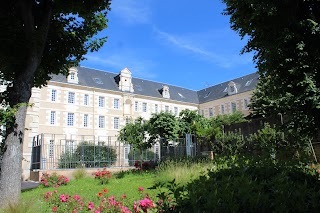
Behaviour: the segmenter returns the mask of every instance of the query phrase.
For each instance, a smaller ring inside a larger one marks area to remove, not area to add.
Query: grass
[[[36,212],[44,212],[48,207],[44,201],[43,196],[46,192],[51,191],[57,190],[59,194],[67,194],[72,196],[76,194],[82,197],[86,198],[87,201],[96,200],[98,192],[101,192],[104,188],[108,189],[108,197],[113,195],[117,198],[121,198],[121,195],[124,194],[127,196],[125,202],[128,206],[132,206],[134,201],[141,199],[141,196],[138,191],[139,186],[145,188],[144,192],[149,194],[151,198],[156,198],[157,190],[148,190],[149,187],[153,186],[154,182],[154,173],[141,173],[143,174],[125,173],[122,178],[118,178],[116,174],[110,180],[108,184],[102,185],[98,183],[100,182],[92,177],[87,177],[80,179],[76,180],[72,180],[67,184],[69,185],[61,186],[58,188],[46,188],[41,186],[35,189],[23,192],[22,193],[22,201],[28,203],[28,202],[37,203],[36,207],[41,209]]]
[[[38,187],[38,188],[22,192],[21,198],[22,204],[16,205],[17,209],[30,209],[30,212],[48,212],[49,208],[47,203],[44,200],[43,195],[47,192],[57,190],[59,194],[67,194],[71,196],[78,195],[85,198],[87,202],[97,200],[97,194],[106,188],[108,191],[107,197],[114,196],[119,200],[124,193],[127,197],[124,202],[124,205],[132,208],[133,202],[141,199],[141,195],[138,191],[138,187],[143,187],[145,192],[149,195],[151,199],[156,200],[156,197],[159,191],[151,189],[147,189],[158,183],[165,183],[175,179],[177,184],[186,184],[203,174],[213,165],[211,161],[198,161],[196,162],[186,159],[181,160],[174,160],[168,161],[159,165],[156,171],[137,172],[125,171],[114,174],[107,184],[101,185],[98,180],[95,180],[93,176],[85,176],[84,170],[76,170],[73,174],[74,179],[70,181],[67,185],[63,185],[58,188],[46,188],[42,186]],[[22,211],[4,211],[10,213],[16,212],[18,213]],[[33,204],[25,208],[22,206],[26,204]]]
[[[204,160],[200,160],[195,162],[188,159],[180,159],[178,160],[170,160],[160,164],[158,168],[157,169],[157,174],[155,178],[155,182],[158,183],[163,183],[171,181],[174,179],[177,184],[179,184],[184,185],[193,180],[197,178],[201,175],[204,174],[213,166],[212,161]]]

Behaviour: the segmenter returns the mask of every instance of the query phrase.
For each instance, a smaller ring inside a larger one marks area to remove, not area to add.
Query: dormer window
[[[237,89],[236,85],[232,80],[230,83],[229,81],[228,88],[228,95],[232,95],[237,93]]]
[[[78,72],[77,68],[73,67],[69,69],[69,74],[67,79],[68,83],[73,83],[78,84]]]
[[[131,71],[127,68],[126,68],[122,70],[118,76],[117,75],[115,79],[121,91],[134,92],[132,81],[132,75]]]
[[[163,98],[170,98],[169,87],[167,86],[163,86],[162,90],[162,94]]]

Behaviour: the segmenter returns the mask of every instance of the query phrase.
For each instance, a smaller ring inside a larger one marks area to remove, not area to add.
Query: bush
[[[42,174],[41,181],[40,181],[43,186],[48,187],[58,187],[62,185],[66,185],[69,181],[69,180],[66,176],[62,175],[57,175],[57,173],[52,173],[50,176],[50,174],[46,172]]]
[[[158,155],[150,150],[145,150],[143,151],[131,149],[129,153],[128,154],[129,164],[130,166],[134,166],[135,162],[138,161],[155,161],[160,158],[159,157]]]
[[[319,198],[320,200],[320,187],[319,176],[315,170],[308,169],[304,167],[292,166],[271,162],[239,161],[232,165],[227,162],[222,166],[220,170],[213,169],[206,174],[195,180],[184,187],[183,186],[178,189],[171,190],[174,194],[176,199],[178,212],[317,212],[320,207]]]
[[[87,142],[82,142],[73,153],[66,153],[61,155],[60,158],[58,166],[60,168],[70,168],[85,167],[89,168],[100,167],[104,167],[112,165],[116,160],[117,158],[116,150],[115,150],[111,147],[107,146],[91,144]]]
[[[75,180],[79,180],[85,178],[87,175],[86,170],[84,168],[80,168],[80,169],[75,170],[72,174],[75,179]]]

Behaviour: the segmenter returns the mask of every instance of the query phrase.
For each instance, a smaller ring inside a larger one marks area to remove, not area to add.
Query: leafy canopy
[[[317,123],[320,119],[320,48],[319,44],[320,36],[320,1],[314,0],[305,1],[303,0],[285,0],[281,1],[259,0],[222,0],[227,4],[224,14],[230,16],[231,28],[237,32],[243,38],[249,39],[241,53],[254,51],[254,60],[257,66],[260,79],[256,90],[252,98],[252,103],[251,107],[255,116],[284,115],[285,127],[294,131],[298,135],[312,136],[315,131],[319,129]]]

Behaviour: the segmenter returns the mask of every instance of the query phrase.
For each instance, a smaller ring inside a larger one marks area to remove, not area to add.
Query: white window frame
[[[113,105],[114,109],[119,109],[119,101],[121,101],[117,98],[114,98],[114,102]]]
[[[73,92],[68,92],[68,103],[74,104],[75,102],[75,93]]]
[[[158,113],[158,104],[155,104],[155,113]]]
[[[86,94],[84,96],[84,104],[85,106],[89,105],[89,96],[90,95]]]
[[[75,73],[71,72],[70,75],[70,79],[73,80],[75,79]]]
[[[51,101],[55,102],[57,97],[57,90],[53,89],[52,88],[51,95]]]
[[[221,114],[225,114],[225,106],[223,105],[221,105]]]
[[[178,107],[174,107],[174,113],[177,117],[178,115]]]
[[[119,117],[114,117],[114,126],[113,124],[114,128],[115,129],[119,129],[119,125],[120,127],[119,122],[120,121]]]
[[[68,113],[67,116],[67,126],[74,126],[74,113]]]
[[[54,140],[50,140],[49,143],[49,150],[48,153],[49,151],[48,155],[49,153],[49,157],[50,159],[54,158]]]
[[[209,116],[212,117],[214,115],[213,110],[213,108],[209,108]]]
[[[236,102],[231,102],[231,112],[233,113],[237,111],[237,107]]]
[[[137,113],[139,109],[139,105],[138,101],[135,101],[135,105],[134,108],[135,106],[135,110]]]
[[[83,121],[83,127],[88,127],[88,114],[84,114]]]
[[[147,112],[147,104],[148,103],[144,102],[142,104],[142,112]]]
[[[56,123],[56,112],[55,111],[51,111],[50,114],[50,123],[51,125],[55,125]]]
[[[105,107],[105,98],[103,96],[99,96],[99,101],[98,99],[99,104],[98,102],[99,106],[100,107]]]
[[[101,128],[105,128],[105,116],[99,116],[98,121],[98,127]]]
[[[169,112],[169,106],[167,104],[165,107],[165,112]]]

